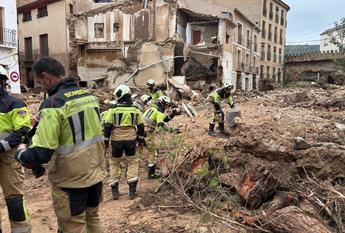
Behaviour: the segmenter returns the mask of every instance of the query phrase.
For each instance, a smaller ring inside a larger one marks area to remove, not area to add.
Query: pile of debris
[[[344,174],[345,164],[341,161],[345,161],[345,123],[339,119],[344,119],[344,108],[338,105],[338,100],[345,91],[341,87],[334,90],[312,89],[289,89],[254,95],[250,101],[241,103],[248,105],[248,110],[252,104],[257,106],[250,112],[245,109],[244,114],[249,115],[253,123],[242,124],[232,129],[230,138],[224,138],[212,143],[205,137],[199,140],[200,144],[191,147],[186,141],[190,140],[188,134],[181,136],[173,146],[168,149],[162,161],[165,178],[160,189],[173,190],[192,206],[198,210],[213,217],[238,232],[252,231],[265,232],[328,232],[344,232],[345,210],[345,178]],[[337,103],[331,107],[317,103],[316,108],[294,105],[306,101],[312,101],[317,99],[322,103]],[[262,108],[258,107],[263,103]],[[197,123],[191,127],[196,127]],[[194,131],[193,136],[197,135]]]

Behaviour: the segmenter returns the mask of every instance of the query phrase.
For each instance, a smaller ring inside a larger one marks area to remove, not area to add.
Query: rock
[[[335,123],[335,127],[338,129],[343,130],[345,130],[345,124],[337,123]]]
[[[197,231],[197,233],[208,233],[208,228],[206,227],[200,227]]]
[[[294,149],[297,150],[303,150],[308,149],[312,146],[311,145],[307,143],[304,139],[305,138],[300,137],[296,137],[295,140]]]

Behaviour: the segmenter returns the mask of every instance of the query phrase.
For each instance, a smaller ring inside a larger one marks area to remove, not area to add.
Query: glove
[[[182,131],[178,128],[171,128],[170,131],[171,133],[180,134],[181,132]]]
[[[138,135],[137,140],[139,146],[143,146],[146,147],[146,143],[145,138],[144,136],[139,136]]]
[[[36,179],[37,178],[38,178],[44,175],[46,169],[42,166],[38,165],[36,166],[35,166],[32,168],[32,172]]]
[[[109,140],[104,140],[105,145],[105,149],[108,149],[109,147]]]
[[[222,110],[218,110],[214,113],[218,116],[222,116],[224,113]]]

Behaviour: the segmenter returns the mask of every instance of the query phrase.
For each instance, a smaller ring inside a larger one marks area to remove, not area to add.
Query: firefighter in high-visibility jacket
[[[120,197],[119,190],[119,182],[121,174],[121,168],[122,170],[121,162],[125,163],[127,174],[127,181],[129,188],[129,198],[133,199],[137,196],[136,192],[138,180],[139,162],[136,152],[137,143],[141,146],[145,146],[145,137],[144,126],[141,112],[131,100],[131,91],[129,87],[125,85],[119,85],[114,91],[113,95],[117,100],[117,104],[109,109],[104,118],[104,135],[106,146],[108,146],[110,141],[112,152],[112,156],[110,162],[110,187],[111,185],[113,199],[116,200]]]
[[[172,104],[171,99],[165,95],[159,97],[151,107],[144,113],[143,118],[144,118],[145,130],[148,134],[148,148],[150,153],[148,159],[148,179],[156,179],[161,177],[161,173],[156,170],[158,153],[160,153],[155,146],[155,143],[153,138],[153,134],[157,128],[169,132],[176,133],[180,133],[180,129],[171,127],[166,123],[171,120],[178,114],[177,110],[173,110],[170,115],[165,115],[164,113],[167,108]]]
[[[11,228],[11,233],[24,233],[31,232],[31,228],[28,211],[27,211],[24,199],[24,170],[20,163],[15,160],[15,148],[21,143],[22,139],[30,130],[30,117],[28,109],[24,102],[8,94],[6,90],[6,83],[8,78],[6,69],[0,65],[0,185],[2,188],[8,211]],[[1,227],[1,215],[0,218],[0,233],[2,232]]]
[[[211,93],[208,97],[208,101],[211,102],[214,108],[214,111],[211,116],[211,120],[209,124],[209,129],[208,134],[212,136],[216,136],[215,129],[215,124],[217,121],[219,125],[219,129],[222,134],[227,134],[224,123],[225,115],[221,107],[221,103],[225,100],[229,105],[232,109],[233,108],[235,107],[231,91],[233,88],[233,86],[231,82],[225,82],[222,88],[217,89],[212,92]]]
[[[73,78],[64,78],[66,72],[60,62],[52,58],[44,57],[35,62],[34,69],[37,81],[48,94],[48,98],[41,105],[39,111],[39,123],[35,134],[32,139],[32,143],[29,148],[22,144],[18,148],[15,158],[25,166],[30,167],[49,162],[48,178],[52,184],[53,207],[57,218],[59,233],[103,233],[98,212],[102,197],[103,180],[105,176],[104,149],[104,141],[101,129],[99,99],[87,90],[80,89]]]
[[[158,87],[157,88],[155,80],[151,79],[149,80],[148,80],[146,84],[150,92],[150,93],[149,97],[143,102],[146,104],[150,101],[151,101],[151,106],[154,105],[156,100],[161,96],[163,96],[163,94],[162,90]]]

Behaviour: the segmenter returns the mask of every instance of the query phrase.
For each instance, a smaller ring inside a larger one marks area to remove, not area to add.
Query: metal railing
[[[16,37],[17,31],[14,29],[3,28],[2,31],[2,33],[0,35],[0,45],[12,47],[16,47],[17,45]]]

